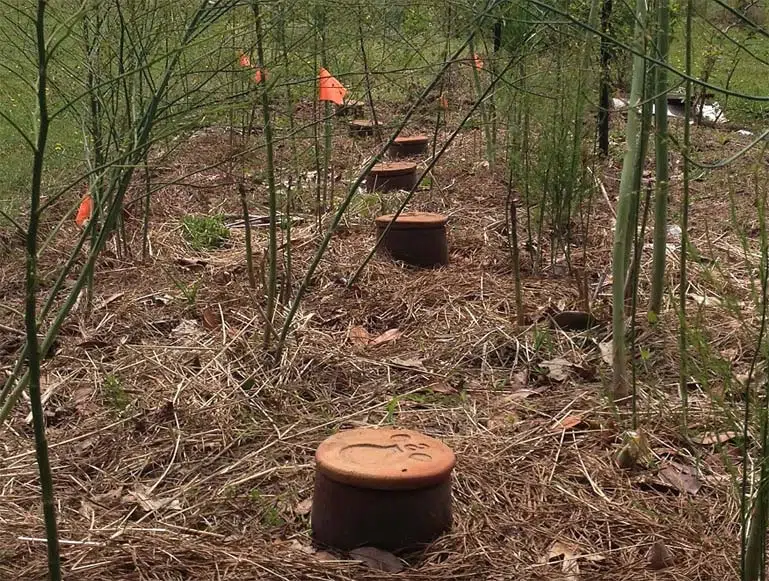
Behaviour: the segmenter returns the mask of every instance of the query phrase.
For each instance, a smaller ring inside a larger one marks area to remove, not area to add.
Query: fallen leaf
[[[722,305],[722,301],[715,297],[710,297],[691,293],[686,296],[691,300],[692,300],[699,305],[706,307],[718,307]]]
[[[318,560],[323,562],[328,561],[338,561],[339,558],[328,552],[322,550],[315,552],[314,557]]]
[[[569,369],[574,365],[570,362],[562,358],[557,358],[540,363],[540,367],[547,369],[547,376],[556,381],[565,381],[569,376]]]
[[[666,238],[668,242],[675,243],[680,243],[682,236],[682,230],[680,226],[674,224],[667,227]]]
[[[445,383],[441,383],[437,383],[430,386],[429,385],[429,389],[435,393],[443,394],[448,395],[456,394],[457,390],[453,387]]]
[[[122,297],[125,294],[122,292],[118,292],[105,299],[101,306],[104,307],[108,306],[109,304]]]
[[[553,429],[557,431],[562,430],[567,430],[572,429],[583,423],[582,417],[574,415],[569,415],[555,422]]]
[[[181,257],[176,259],[176,263],[181,266],[192,267],[203,267],[207,265],[207,261],[201,259],[195,258],[191,258]]]
[[[402,336],[402,332],[398,328],[393,328],[386,331],[369,342],[370,346],[375,346],[396,340]]]
[[[377,570],[394,573],[400,572],[404,570],[404,565],[401,560],[391,553],[374,547],[360,547],[350,551],[350,556],[371,568]]]
[[[638,464],[648,459],[650,455],[650,450],[644,432],[640,431],[628,431],[623,434],[623,444],[616,457],[617,464],[620,468],[629,469]]]
[[[538,390],[528,389],[518,389],[509,395],[507,399],[514,401],[522,400],[527,398],[533,395],[537,395],[540,393]]]
[[[123,498],[123,487],[121,486],[101,494],[96,494],[92,496],[92,500],[97,504],[101,505],[112,506]]]
[[[736,348],[729,348],[721,350],[721,355],[724,360],[731,362],[737,362],[740,357],[740,351]]]
[[[201,310],[201,316],[203,323],[204,327],[210,330],[215,330],[219,329],[220,325],[220,319],[217,312],[211,308],[207,307]]]
[[[563,577],[564,581],[577,581],[579,573],[578,558],[578,548],[573,544],[557,540],[551,544],[545,557],[540,560],[541,563],[553,563],[562,560],[562,570],[565,576]]]
[[[672,566],[674,560],[671,552],[664,542],[658,541],[653,544],[649,554],[649,568],[653,570],[660,570]]]
[[[52,384],[50,375],[47,373],[43,373],[40,377],[39,381],[42,392],[42,404],[45,406],[52,396],[56,388],[62,384],[60,382]],[[32,424],[33,420],[33,415],[30,410],[24,421],[28,424]],[[46,414],[51,410],[45,408]]]
[[[509,384],[510,388],[518,388],[518,389],[526,387],[528,384],[528,371],[522,371],[512,375]]]
[[[692,437],[692,442],[703,445],[723,444],[733,439],[737,436],[737,433],[732,431],[722,433],[710,432],[705,433],[700,436]]]
[[[152,304],[167,305],[174,301],[173,297],[167,294],[155,294],[148,297],[143,297],[144,299],[148,299]]]
[[[503,412],[488,419],[485,426],[490,430],[501,428],[509,428],[514,426],[519,420],[518,416],[512,412]]]
[[[198,334],[199,330],[197,321],[190,319],[185,319],[180,321],[178,325],[171,330],[171,336],[178,338],[187,338]]]
[[[311,555],[316,553],[316,549],[310,545],[306,545],[302,543],[296,539],[292,539],[289,544],[290,547],[302,553]]]
[[[749,380],[753,383],[757,383],[756,378],[756,374],[752,375],[748,373],[741,373],[735,375],[735,380],[739,383],[744,387],[748,385]]]
[[[312,507],[312,498],[308,498],[298,503],[294,509],[294,513],[297,515],[302,516],[308,515],[311,511]]]
[[[658,475],[663,482],[680,491],[694,495],[699,491],[702,485],[697,476],[697,472],[695,468],[672,462],[659,471]]]
[[[70,396],[73,403],[77,405],[82,404],[90,400],[93,396],[94,391],[92,386],[82,386],[73,390]]]
[[[420,359],[411,359],[391,358],[390,363],[396,366],[401,367],[419,370],[420,371],[427,371],[423,364],[424,360]]]
[[[147,512],[152,512],[166,508],[173,510],[181,510],[181,505],[178,499],[154,497],[147,488],[141,485],[137,485],[134,490],[130,492],[120,500],[124,503],[135,503]]]
[[[352,344],[357,347],[364,347],[371,342],[371,337],[368,331],[364,327],[360,326],[355,326],[350,329],[348,336],[349,339]]]
[[[95,514],[95,506],[91,503],[86,500],[82,499],[80,501],[80,508],[77,512],[87,520],[91,521]]]
[[[607,365],[611,366],[613,363],[613,348],[612,341],[607,341],[599,343],[599,349],[601,354],[601,358]]]

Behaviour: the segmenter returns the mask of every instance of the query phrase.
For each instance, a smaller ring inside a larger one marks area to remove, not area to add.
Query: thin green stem
[[[656,320],[661,308],[664,286],[665,263],[666,263],[667,214],[669,182],[668,123],[667,98],[668,82],[667,71],[664,67],[656,66],[654,70],[654,91],[656,95],[655,106],[655,171],[656,177],[652,271],[651,280],[651,295],[649,308],[650,316]],[[669,51],[669,0],[658,0],[657,15],[657,38],[656,47],[659,60],[667,63]]]
[[[687,335],[686,306],[686,297],[688,290],[687,267],[688,243],[689,245],[688,224],[690,188],[690,164],[688,160],[691,138],[691,122],[692,81],[687,79],[685,85],[684,126],[683,149],[684,153],[683,170],[683,193],[681,205],[681,231],[682,229],[680,261],[679,302],[679,353],[680,357],[679,370],[679,390],[682,406],[682,429],[685,436],[688,428],[687,351],[688,346]],[[691,76],[692,62],[692,0],[687,0],[685,35],[686,44],[685,53],[685,69],[687,76]]]
[[[49,577],[50,581],[61,581],[61,568],[53,480],[48,451],[40,383],[40,353],[37,334],[37,244],[44,159],[49,128],[47,97],[48,56],[46,50],[45,22],[46,0],[37,0],[36,30],[38,65],[37,90],[37,134],[33,165],[28,228],[26,246],[26,286],[25,317],[30,404],[32,412],[36,454],[40,477],[46,533]]]
[[[275,176],[273,136],[272,118],[270,110],[270,97],[266,79],[262,81],[261,96],[261,103],[266,151],[267,175],[269,202],[269,214],[270,218],[269,227],[268,258],[268,276],[266,294],[267,301],[266,308],[266,314],[269,324],[265,326],[264,345],[268,348],[271,335],[270,329],[273,322],[276,306],[277,284],[277,246],[278,212]],[[255,21],[258,65],[261,71],[265,71],[265,62],[262,21],[259,1],[253,0],[252,5]]]
[[[635,229],[635,223],[631,219],[638,195],[636,173],[639,169],[642,152],[642,116],[641,105],[645,80],[644,39],[646,19],[646,0],[637,0],[635,11],[636,20],[634,37],[635,55],[633,60],[631,90],[628,109],[628,117],[626,130],[627,148],[623,163],[620,185],[612,263],[613,272],[612,293],[613,304],[612,317],[613,375],[613,394],[615,399],[624,397],[629,394],[626,365],[627,361],[625,330],[625,282],[630,253],[628,234],[630,229]]]

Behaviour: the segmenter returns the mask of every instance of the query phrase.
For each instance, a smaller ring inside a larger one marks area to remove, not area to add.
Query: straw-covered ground
[[[628,469],[615,462],[631,420],[628,402],[612,405],[606,395],[612,370],[604,357],[609,337],[611,240],[619,170],[617,159],[600,167],[587,236],[575,216],[578,233],[570,262],[583,279],[599,328],[567,332],[551,325],[549,316],[565,309],[584,309],[584,293],[559,252],[536,273],[525,247],[520,253],[526,325],[516,326],[514,280],[505,221],[506,175],[483,167],[481,132],[468,130],[452,145],[410,207],[449,214],[450,267],[419,271],[377,256],[351,288],[345,283],[375,241],[371,218],[381,209],[374,196],[354,204],[313,279],[282,361],[275,365],[261,349],[263,296],[249,289],[242,228],[233,228],[230,246],[207,252],[193,252],[184,240],[180,220],[185,214],[239,213],[237,195],[225,168],[230,136],[223,129],[198,132],[154,177],[155,183],[172,182],[153,199],[150,260],[115,255],[114,246],[99,260],[91,312],[78,306],[44,367],[43,384],[66,579],[88,580],[382,579],[390,575],[312,545],[309,517],[316,445],[335,431],[351,427],[394,425],[418,429],[449,444],[458,455],[453,480],[454,524],[452,530],[420,554],[405,555],[404,579],[585,579],[725,579],[737,576],[739,553],[739,506],[735,483],[740,448],[728,415],[740,413],[739,381],[753,356],[756,318],[748,284],[757,264],[755,191],[750,168],[743,163],[735,176],[725,170],[693,183],[692,241],[699,258],[691,263],[692,380],[689,386],[689,440],[682,437],[678,389],[677,315],[670,296],[656,326],[645,321],[651,248],[644,246],[636,328],[638,416],[651,452]],[[3,429],[0,468],[0,579],[43,580],[46,558],[37,469],[26,399]],[[333,152],[337,200],[375,146],[375,139],[349,139],[340,120]],[[22,308],[24,244],[10,235],[1,241],[0,300],[7,307]],[[743,147],[751,138],[715,129],[695,129],[700,154],[714,160]],[[309,213],[293,230],[293,270],[298,280],[315,251],[314,218]],[[44,255],[40,283],[45,290],[77,234],[69,220]],[[21,341],[22,319],[3,308],[0,368],[10,369]],[[138,211],[126,217],[130,247],[139,256],[141,218]],[[672,234],[669,251],[669,291],[675,293],[680,245]],[[746,228],[750,249],[743,253],[730,216],[730,189],[737,200],[736,222]],[[674,167],[672,222],[677,222],[681,179],[679,161]],[[354,328],[363,326],[373,339],[394,328],[379,345],[362,345]],[[254,214],[264,214],[265,184],[253,191]],[[266,229],[254,228],[257,263],[266,247]],[[519,209],[519,228],[523,246],[526,215]]]

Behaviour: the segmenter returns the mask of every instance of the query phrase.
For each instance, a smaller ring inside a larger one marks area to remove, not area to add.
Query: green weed
[[[249,492],[249,500],[258,507],[260,521],[266,528],[275,528],[283,526],[285,522],[274,502],[266,498],[259,489],[255,488]]]
[[[533,330],[534,334],[533,351],[541,356],[549,358],[552,356],[554,347],[552,333],[548,327],[540,326],[535,326]]]
[[[212,250],[223,247],[228,242],[230,235],[229,229],[227,228],[221,215],[213,216],[193,216],[189,215],[182,218],[182,224],[184,231],[184,237],[192,249],[199,251]]]
[[[130,397],[125,390],[119,378],[113,374],[107,374],[104,378],[102,387],[108,403],[121,416],[131,403]]]

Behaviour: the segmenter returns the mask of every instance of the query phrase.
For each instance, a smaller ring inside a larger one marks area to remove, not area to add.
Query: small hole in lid
[[[400,471],[403,472],[405,472],[403,473],[407,472],[407,468],[404,468]]]

